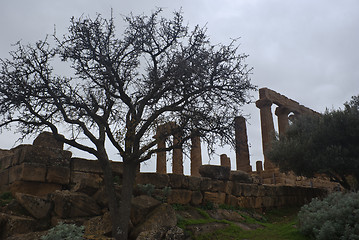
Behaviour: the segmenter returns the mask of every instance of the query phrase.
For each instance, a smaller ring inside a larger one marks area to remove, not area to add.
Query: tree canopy
[[[318,117],[306,116],[302,116],[295,120],[284,136],[274,141],[272,148],[268,156],[271,160],[279,166],[282,171],[293,171],[298,175],[303,176],[312,177],[317,173],[326,175],[335,181],[341,184],[344,188],[349,189],[354,188],[358,189],[359,175],[359,96],[354,96],[350,102],[346,103],[344,109],[328,111]],[[350,179],[356,179],[356,183],[350,180]]]
[[[233,125],[234,117],[240,113],[240,107],[249,102],[249,90],[256,89],[250,82],[250,69],[245,62],[247,55],[238,53],[238,47],[235,40],[228,45],[218,44],[211,44],[205,28],[198,26],[191,30],[183,23],[182,12],[175,12],[170,20],[162,17],[160,9],[148,16],[142,15],[125,17],[126,28],[119,39],[115,27],[115,19],[104,19],[99,15],[94,19],[86,17],[72,18],[67,34],[61,37],[54,35],[32,45],[17,43],[10,59],[1,59],[0,82],[0,127],[14,127],[24,136],[48,129],[52,132],[57,139],[69,145],[94,155],[99,161],[104,173],[106,189],[110,200],[109,205],[113,222],[113,235],[117,238],[126,239],[130,205],[134,178],[139,163],[147,160],[156,152],[173,149],[186,144],[195,131],[212,149],[217,139],[224,143],[233,143],[234,129]],[[121,205],[118,205],[113,185],[112,173],[105,144],[108,140],[118,151],[124,164],[124,170]],[[157,149],[157,140],[153,137],[158,126],[169,121],[176,122],[176,127],[171,132],[181,132],[182,137],[177,145],[169,145],[164,149]]]

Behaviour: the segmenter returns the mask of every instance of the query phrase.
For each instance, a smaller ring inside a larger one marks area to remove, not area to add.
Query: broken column
[[[219,165],[227,167],[231,167],[231,165],[230,158],[225,154],[221,154],[220,156],[220,160],[221,164]]]
[[[273,163],[272,164],[266,155],[266,152],[270,150],[271,144],[271,140],[272,142],[275,133],[273,120],[271,108],[273,102],[268,99],[258,99],[260,100],[256,101],[256,105],[260,110],[261,127],[262,135],[262,145],[264,157],[264,168],[265,170],[272,169],[275,167]]]
[[[289,126],[288,114],[291,112],[289,109],[282,106],[276,108],[275,115],[277,115],[278,119],[278,128],[280,136],[282,136],[287,130]]]
[[[246,125],[246,120],[244,117],[240,116],[239,117],[235,117],[235,141],[236,160],[237,170],[241,170],[247,172],[251,172],[252,168],[250,164],[249,154],[248,143]]]
[[[201,150],[201,146],[200,137],[196,135],[194,135],[193,137],[192,135],[191,141],[192,143],[190,156],[191,160],[191,176],[195,176],[200,177],[199,168],[202,164]]]

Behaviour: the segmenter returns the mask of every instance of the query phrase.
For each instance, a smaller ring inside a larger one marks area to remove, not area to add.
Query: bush
[[[313,199],[311,203],[303,206],[298,214],[300,229],[305,235],[313,237],[320,240],[331,239],[349,240],[359,239],[359,193],[347,193],[345,194],[336,192],[329,195],[324,200]]]
[[[85,239],[82,237],[84,233],[84,227],[82,226],[79,227],[74,224],[67,224],[59,223],[58,225],[50,229],[47,234],[41,237],[41,240],[80,240]]]

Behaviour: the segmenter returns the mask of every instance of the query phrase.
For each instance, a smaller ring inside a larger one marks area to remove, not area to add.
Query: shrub
[[[41,237],[41,240],[80,240],[85,239],[82,237],[84,233],[84,227],[82,226],[79,227],[74,224],[67,224],[59,223],[58,225],[50,229],[47,234]]]
[[[138,184],[138,186],[141,192],[145,193],[146,194],[151,197],[152,197],[152,195],[155,189],[155,185],[151,184],[147,184],[141,185],[143,184]]]
[[[305,235],[313,237],[320,240],[329,239],[351,240],[355,239],[359,239],[359,193],[347,193],[345,194],[336,192],[329,195],[322,200],[317,199],[313,199],[311,203],[303,206],[298,214],[300,229]]]

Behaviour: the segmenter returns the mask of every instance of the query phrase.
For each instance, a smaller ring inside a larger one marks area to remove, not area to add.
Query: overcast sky
[[[231,39],[240,37],[240,52],[249,54],[247,62],[253,69],[251,82],[259,87],[268,87],[318,112],[324,112],[326,108],[339,108],[354,95],[359,95],[359,0],[224,0],[220,1],[206,0],[159,1],[149,0],[116,1],[104,0],[64,0],[60,1],[48,0],[0,0],[0,58],[7,58],[12,45],[20,40],[25,44],[34,42],[44,38],[46,34],[52,34],[55,24],[57,33],[64,33],[68,27],[70,18],[85,15],[93,17],[99,12],[105,17],[110,17],[112,7],[118,26],[122,25],[121,16],[130,14],[149,14],[157,7],[164,8],[164,16],[170,16],[173,11],[182,8],[186,22],[190,26],[198,25],[207,26],[212,43],[228,43]],[[255,161],[263,159],[259,115],[259,110],[252,104],[243,108],[245,114],[250,115],[247,125],[252,167],[255,171]],[[11,133],[2,133],[0,140],[0,148],[8,149],[14,146],[16,136]],[[232,168],[235,169],[235,153],[227,148],[218,150],[218,154],[226,153],[232,159]],[[150,171],[155,169],[153,160],[143,170]],[[189,174],[188,159],[185,163],[185,172]],[[118,158],[115,152],[111,152],[109,156],[113,159]],[[215,157],[211,164],[218,164],[219,157]],[[258,92],[253,92],[254,100],[258,98]],[[207,156],[203,162],[208,163]],[[31,143],[33,138],[26,141]]]

